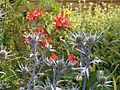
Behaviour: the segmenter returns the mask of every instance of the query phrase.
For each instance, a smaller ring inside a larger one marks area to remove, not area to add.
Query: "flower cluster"
[[[56,28],[69,28],[71,24],[72,23],[68,21],[68,14],[64,15],[64,12],[62,10],[62,16],[60,16],[56,15],[56,19],[55,17],[54,22],[56,22]]]
[[[43,16],[39,13],[44,9],[39,9],[37,10],[31,10],[28,16],[28,18],[30,21],[36,19],[38,19],[39,16]]]

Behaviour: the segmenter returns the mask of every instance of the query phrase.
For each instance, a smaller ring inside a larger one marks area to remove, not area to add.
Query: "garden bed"
[[[41,2],[31,0],[34,3],[30,3],[30,0],[17,0],[16,2],[9,2],[9,0],[2,0],[0,3],[0,44],[1,48],[0,53],[0,64],[1,62],[0,71],[0,89],[5,90],[58,90],[101,90],[99,89],[108,90],[120,90],[120,70],[119,72],[120,64],[119,66],[120,60],[120,14],[119,15],[120,6],[112,5],[101,1],[96,3],[82,2],[77,3],[76,0],[68,0],[65,2],[76,2],[77,7],[70,3],[59,3],[54,0],[47,1],[45,0],[41,0]]]

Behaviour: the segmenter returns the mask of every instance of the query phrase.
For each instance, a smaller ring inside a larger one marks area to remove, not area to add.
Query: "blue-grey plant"
[[[42,53],[40,58],[38,58],[38,54],[39,55],[37,51],[38,41],[42,41],[42,38],[45,36],[40,34],[42,33],[35,33],[27,34],[27,33],[23,36],[25,37],[24,40],[25,38],[24,42],[31,45],[32,49],[33,49],[33,53],[29,55],[31,56],[29,57],[34,57],[34,61],[33,65],[32,74],[28,83],[28,88],[26,89],[31,90],[31,85],[33,82],[36,76],[40,74],[39,73],[42,69],[44,65],[41,61],[46,53],[50,48],[49,46],[47,47],[46,48],[44,52]],[[36,69],[37,65],[40,65],[41,66],[39,70],[37,72]]]
[[[107,81],[107,79],[111,77],[111,75],[106,77],[104,75],[104,71],[100,70],[102,71],[98,71],[98,75],[96,84],[89,90],[93,90],[97,87],[101,86],[103,88],[104,87],[108,88],[109,87],[113,87],[110,85],[109,84],[114,81]]]
[[[1,90],[5,90],[11,87],[8,83],[2,82],[0,82],[0,88]]]
[[[28,72],[29,73],[32,69],[32,68],[26,64],[27,65],[19,64],[19,68],[21,69],[18,70],[16,70],[24,75],[24,88],[26,88],[27,84],[26,76]]]
[[[56,88],[57,82],[60,78],[61,75],[67,72],[68,72],[68,71],[74,64],[73,65],[70,61],[69,63],[69,60],[65,60],[63,56],[60,60],[60,58],[56,58],[56,60],[55,60],[51,58],[47,59],[49,58],[45,58],[44,61],[48,66],[52,66],[53,70],[53,83],[51,84],[53,88],[52,90],[58,90]]]
[[[101,62],[105,62],[99,59],[95,60],[91,60],[91,57],[95,55],[91,55],[91,50],[93,46],[94,45],[101,40],[103,36],[103,32],[101,33],[97,36],[97,34],[96,32],[93,36],[91,33],[88,35],[84,32],[79,30],[80,31],[78,31],[74,33],[70,32],[70,34],[71,34],[73,38],[69,37],[67,38],[72,41],[69,43],[72,44],[76,47],[76,50],[78,50],[80,54],[80,58],[81,62],[80,61],[81,66],[80,64],[81,67],[75,68],[73,68],[73,70],[77,70],[81,72],[79,75],[82,76],[84,76],[84,81],[83,85],[82,90],[86,90],[87,78],[89,79],[89,72],[92,66],[90,65],[95,64],[97,64]]]
[[[15,55],[13,54],[10,55],[10,53],[13,51],[7,51],[6,48],[5,49],[3,45],[1,45],[0,55],[0,59],[10,59],[8,58]]]

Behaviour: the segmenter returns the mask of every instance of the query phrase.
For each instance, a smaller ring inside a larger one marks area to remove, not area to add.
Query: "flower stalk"
[[[31,90],[31,84],[35,76],[35,72],[37,64],[36,49],[37,45],[35,42],[33,45],[34,57],[34,61],[33,68],[34,66],[30,80],[28,84],[28,90]]]

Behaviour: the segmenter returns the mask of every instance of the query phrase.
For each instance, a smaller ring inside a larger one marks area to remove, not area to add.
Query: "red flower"
[[[55,53],[52,53],[52,57],[51,55],[50,59],[55,60],[57,59],[57,57]]]
[[[102,7],[103,6],[103,2],[101,1],[99,1],[99,5]]]
[[[72,62],[71,63],[76,65],[76,67],[77,67],[81,66],[79,64],[75,59],[76,57],[72,54],[68,54],[68,60]]]
[[[62,10],[62,16],[61,17],[57,15],[56,14],[56,19],[55,17],[54,22],[56,22],[56,27],[59,28],[69,28],[71,23],[72,22],[68,22],[68,14],[64,15],[64,12]]]
[[[37,30],[37,33],[45,34],[49,34],[48,33],[45,28],[41,25],[40,26],[39,30]]]
[[[68,59],[71,61],[75,60],[76,57],[72,54],[68,54]]]
[[[76,67],[80,67],[79,63],[78,62],[74,60],[74,61],[71,62],[71,63],[76,65]]]
[[[28,19],[31,20],[36,19],[40,16],[41,16],[40,12],[44,9],[39,9],[37,10],[31,10],[28,16]]]
[[[29,39],[24,37],[23,39],[24,43],[29,44]]]
[[[47,47],[51,44],[48,42],[52,40],[50,39],[42,38],[40,42],[39,40],[38,43],[40,43],[43,47]]]

